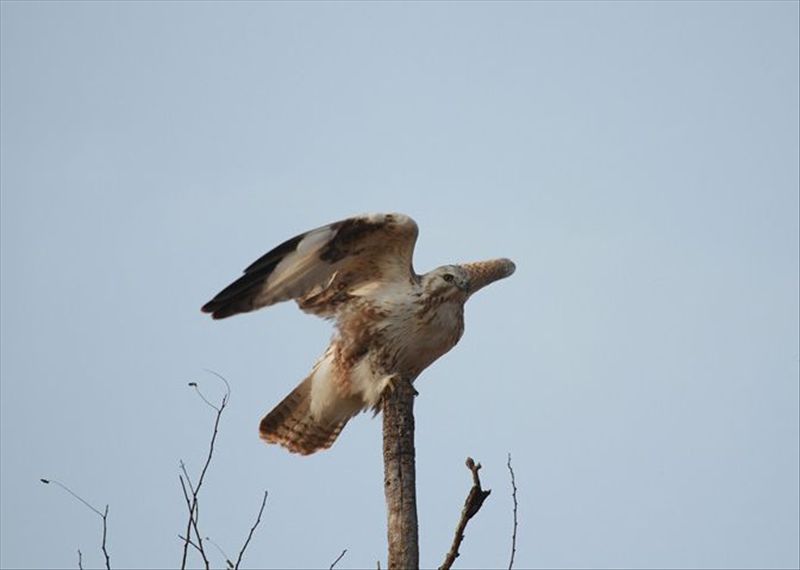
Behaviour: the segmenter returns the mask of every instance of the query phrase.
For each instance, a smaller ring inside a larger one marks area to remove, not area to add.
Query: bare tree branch
[[[196,548],[208,567],[208,562],[199,530],[197,527],[197,521],[196,514],[198,505],[190,500],[186,487],[187,483],[190,489],[194,493],[191,483],[185,469],[185,466],[181,460],[181,468],[184,472],[184,475],[179,475],[179,479],[189,514],[189,518],[187,525],[186,537],[184,539],[184,549],[181,569],[184,569],[188,552],[188,545],[190,544]],[[194,530],[196,538],[198,538],[199,546],[190,542],[191,530]],[[184,483],[184,476],[186,480]]]
[[[102,549],[105,559],[106,566],[107,570],[111,570],[110,561],[110,557],[106,547],[107,531],[107,519],[109,508],[108,503],[105,507],[104,512],[102,516],[103,524]]]
[[[456,529],[452,545],[443,563],[438,570],[449,570],[452,566],[455,560],[459,555],[459,549],[464,537],[464,532],[468,522],[480,509],[484,501],[489,496],[491,490],[482,490],[478,472],[481,468],[481,463],[476,464],[472,458],[468,457],[466,460],[466,466],[472,472],[473,480],[473,485],[468,494]]]
[[[179,534],[177,535],[179,539],[186,542],[200,552],[200,550],[199,546],[188,537],[185,537]]]
[[[178,536],[183,542],[183,553],[181,569],[185,570],[189,545],[194,547],[202,557],[206,570],[210,570],[210,563],[205,549],[204,540],[199,529],[199,494],[214,453],[221,417],[230,398],[231,390],[229,383],[223,376],[211,370],[206,370],[221,380],[225,385],[226,390],[218,406],[213,404],[202,392],[196,382],[190,382],[189,386],[195,390],[202,401],[216,412],[213,430],[205,462],[195,485],[192,481],[184,462],[180,461],[180,469],[179,480],[189,515],[187,523],[186,536]],[[232,562],[222,548],[206,535],[205,540],[217,548],[225,560],[228,569],[239,569],[246,550],[262,518],[269,492],[265,491],[256,519],[249,532],[235,562]],[[190,540],[193,531],[196,541]]]
[[[191,479],[183,461],[180,461],[180,467],[182,475],[179,474],[179,479],[186,504],[190,514],[190,518],[187,525],[187,537],[189,537],[192,529],[199,544],[197,549],[205,563],[209,564],[205,551],[202,535],[200,533],[197,522],[199,513],[199,502],[192,502],[187,491],[187,485],[192,494],[195,494],[195,489],[192,485]]]
[[[511,552],[508,570],[512,570],[514,562],[516,550],[517,526],[518,528],[517,515],[518,508],[517,493],[517,488],[515,482],[515,476],[511,461],[511,455],[509,451],[507,465],[511,479],[513,506],[513,527],[511,547]]]
[[[92,511],[102,519],[103,525],[102,539],[101,548],[105,558],[105,565],[107,570],[111,570],[109,554],[107,550],[107,520],[109,507],[107,504],[102,512],[75,493],[68,487],[59,481],[52,479],[41,478],[40,481],[44,484],[53,484],[61,488]],[[79,568],[82,564],[82,555],[79,549]]]
[[[185,536],[178,533],[178,539],[183,542],[183,552],[181,568],[185,570],[186,566],[189,546],[195,549],[201,556],[206,570],[210,570],[210,564],[199,528],[199,495],[214,454],[221,418],[230,398],[231,391],[230,386],[226,379],[217,373],[208,370],[224,382],[226,390],[218,406],[214,405],[200,390],[196,382],[190,382],[189,386],[194,388],[201,400],[216,412],[215,420],[206,458],[195,486],[184,462],[180,461],[179,481],[189,515]],[[58,486],[101,518],[103,525],[101,548],[105,558],[105,568],[111,570],[110,557],[107,548],[109,504],[101,511],[59,481],[43,478],[39,480],[44,484],[52,484]],[[251,528],[241,549],[235,564],[230,560],[220,546],[209,537],[205,537],[206,541],[213,545],[223,554],[228,570],[238,570],[245,552],[262,518],[269,492],[265,491],[255,522]],[[82,550],[78,549],[78,569],[83,570]],[[334,564],[344,556],[345,550]],[[194,532],[195,540],[191,539]]]
[[[185,570],[190,542],[190,535],[193,530],[197,541],[196,548],[202,557],[205,568],[209,570],[210,564],[203,543],[202,536],[198,529],[199,513],[198,496],[213,455],[221,417],[229,399],[231,391],[230,386],[226,379],[217,373],[209,370],[213,374],[222,380],[226,387],[226,391],[222,398],[219,406],[215,406],[203,395],[198,386],[197,382],[190,382],[189,386],[194,388],[201,399],[209,406],[216,411],[216,415],[207,456],[196,485],[193,485],[183,462],[181,460],[181,468],[186,479],[185,483],[181,474],[179,477],[189,513],[186,534],[183,547],[181,569]],[[185,488],[188,483],[190,494]]]
[[[335,559],[331,565],[330,564],[329,570],[333,570],[337,563],[343,558],[347,551],[347,549],[344,549],[340,555]]]
[[[243,556],[249,544],[256,529],[260,523],[267,499],[269,491],[265,490],[260,508],[255,522],[252,526],[244,543],[238,555],[235,565],[231,567],[238,570],[240,566]]]

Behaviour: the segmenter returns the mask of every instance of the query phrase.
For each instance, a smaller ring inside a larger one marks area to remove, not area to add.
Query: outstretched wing
[[[414,278],[412,263],[413,248],[418,234],[417,224],[410,217],[397,213],[356,216],[315,229],[290,239],[270,251],[245,269],[244,275],[224,289],[202,307],[202,312],[211,313],[216,320],[295,298],[303,310],[323,316],[333,316],[340,304],[351,298],[360,287],[371,282],[407,281]]]

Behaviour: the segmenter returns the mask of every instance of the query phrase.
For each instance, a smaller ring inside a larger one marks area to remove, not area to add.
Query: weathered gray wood
[[[385,495],[387,504],[388,566],[389,570],[415,570],[419,568],[418,526],[416,502],[414,428],[413,404],[416,393],[410,382],[400,380],[385,396],[383,404],[383,438]]]

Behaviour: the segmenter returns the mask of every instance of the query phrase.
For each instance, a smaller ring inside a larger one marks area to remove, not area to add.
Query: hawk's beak
[[[487,285],[497,280],[505,278],[514,273],[515,269],[515,265],[511,260],[504,258],[464,264],[462,266],[466,271],[469,277],[468,293],[471,295]]]

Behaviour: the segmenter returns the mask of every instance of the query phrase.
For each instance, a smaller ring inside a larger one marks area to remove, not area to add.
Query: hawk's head
[[[507,258],[455,265],[448,265],[442,266],[426,274],[422,278],[423,288],[429,295],[464,302],[473,294],[490,283],[509,276],[515,271],[515,264]]]

